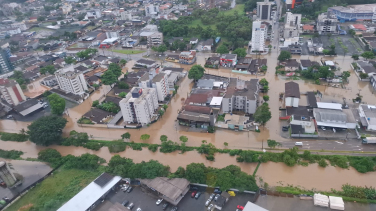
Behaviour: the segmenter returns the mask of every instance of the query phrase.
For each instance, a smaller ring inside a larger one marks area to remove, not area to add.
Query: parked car
[[[5,118],[10,119],[14,118],[13,117],[12,115],[9,115]]]
[[[125,207],[129,202],[130,201],[126,200],[122,202],[122,205]]]
[[[201,193],[202,192],[197,192],[196,196],[195,194],[195,199],[198,199],[200,197]]]
[[[124,191],[122,192],[126,192],[129,187],[130,186],[126,184],[125,183],[121,189]]]
[[[239,205],[237,205],[237,209],[242,210],[244,209],[244,207]]]
[[[326,128],[322,126],[321,129],[325,131],[326,129]]]
[[[289,130],[289,126],[283,126],[282,129],[282,131],[288,131]]]
[[[133,190],[132,186],[131,188],[130,186],[127,191],[129,193]]]
[[[142,209],[141,208],[137,208],[137,210],[135,211],[142,211]]]
[[[214,197],[214,201],[217,201],[220,196],[220,194],[216,194],[215,199]]]
[[[166,210],[169,204],[168,203],[164,203],[162,207],[163,210]]]
[[[179,209],[177,208],[179,207],[175,206],[170,210],[173,211],[177,211]]]
[[[216,194],[212,193],[209,198],[211,200],[213,200]]]
[[[156,205],[160,205],[163,200],[164,199],[158,199],[156,203]]]
[[[205,204],[205,206],[209,206],[209,205],[211,201],[212,200],[208,199]]]
[[[211,203],[207,209],[209,211],[211,211],[213,209],[214,205],[212,204]]]
[[[46,108],[49,106],[46,104],[41,107]]]
[[[222,192],[219,188],[215,188],[214,191],[215,194],[221,194]]]
[[[127,209],[132,210],[133,206],[134,208],[134,203],[132,201],[127,207]]]
[[[191,195],[192,198],[194,198],[197,192],[198,191],[193,191]]]

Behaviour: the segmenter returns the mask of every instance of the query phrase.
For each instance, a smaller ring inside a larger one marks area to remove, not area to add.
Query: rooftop
[[[233,96],[246,96],[247,98],[247,100],[257,100],[258,93],[259,89],[258,79],[252,79],[249,81],[245,81],[239,79],[233,78],[231,78],[230,81],[229,85],[228,85],[226,93],[224,97],[227,98],[229,98]],[[240,90],[238,85],[243,83],[244,82],[244,87],[241,88]]]
[[[160,73],[156,75],[155,76],[152,81],[153,81],[154,83],[159,82],[167,75],[164,73]]]
[[[183,178],[174,178],[170,179],[166,177],[158,177],[154,179],[140,179],[140,182],[157,191],[173,201],[177,201],[178,199],[182,197],[183,194],[186,190],[190,183],[189,181]]]
[[[205,122],[209,123],[210,121],[210,116],[207,114],[202,114],[194,112],[186,111],[181,111],[183,112],[179,113],[177,118],[179,119],[191,121],[200,122]]]
[[[289,82],[285,83],[285,95],[286,99],[288,97],[300,98],[300,95],[299,84],[296,83],[291,81],[292,82]]]
[[[154,60],[141,59],[139,60],[135,63],[148,64],[146,65],[151,65],[157,62],[153,61]]]

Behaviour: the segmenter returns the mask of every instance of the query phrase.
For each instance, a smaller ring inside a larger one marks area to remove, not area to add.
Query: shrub
[[[142,144],[140,143],[136,143],[133,142],[129,143],[129,146],[134,150],[142,151]]]
[[[61,164],[62,158],[61,154],[55,149],[51,149],[50,148],[43,150],[38,153],[38,159],[52,164],[52,166],[56,167]]]
[[[148,149],[153,152],[156,152],[158,148],[158,145],[156,144],[152,144],[148,146]]]
[[[124,142],[114,141],[109,145],[108,144],[108,148],[111,153],[116,153],[125,151],[126,147],[126,144]]]
[[[1,140],[6,141],[10,141],[23,142],[27,141],[29,136],[24,134],[10,133],[1,132],[0,134],[1,136]]]
[[[20,157],[23,153],[22,151],[12,150],[9,151],[0,149],[0,156],[1,158],[10,159],[20,159]]]
[[[89,142],[85,144],[84,143],[83,147],[89,149],[97,151],[104,146],[102,145],[104,144],[93,142]]]
[[[230,150],[229,155],[232,156],[238,155],[242,150],[236,149],[232,149],[234,150]]]
[[[320,161],[318,163],[319,166],[325,168],[328,164],[327,163],[324,159],[320,159]]]
[[[214,161],[215,157],[214,159],[214,155],[207,155],[205,156],[207,160],[212,161]]]

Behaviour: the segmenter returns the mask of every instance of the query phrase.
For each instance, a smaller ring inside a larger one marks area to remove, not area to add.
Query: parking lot
[[[335,36],[320,36],[320,38],[322,42],[325,49],[329,49],[330,45],[335,45],[335,50],[338,56],[342,56],[345,54],[347,55],[360,54],[364,51],[363,50],[359,44],[354,38],[349,35],[337,35]],[[347,51],[347,52],[344,51],[348,50]]]
[[[109,201],[112,205],[117,202],[121,203],[126,200],[135,204],[133,210],[140,208],[144,211],[155,211],[162,210],[162,206],[163,202],[158,206],[156,204],[157,198],[153,195],[148,194],[143,192],[139,186],[134,186],[133,192],[129,193],[121,191],[115,192],[110,193],[107,197],[107,201],[97,208],[96,211],[107,211],[109,206]],[[206,188],[200,188],[202,195],[197,199],[191,198],[192,191],[189,191],[177,206],[178,206],[178,211],[206,211],[207,209],[205,203],[208,198],[213,191],[213,189],[208,189],[206,193]],[[254,194],[241,193],[236,195],[235,197],[230,197],[229,201],[224,205],[223,211],[235,211],[238,204],[239,205],[244,206],[249,201],[254,201]],[[166,210],[169,211],[174,207],[171,205],[169,205]]]

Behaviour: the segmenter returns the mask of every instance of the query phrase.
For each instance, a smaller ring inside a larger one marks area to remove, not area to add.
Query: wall
[[[286,99],[285,97],[285,102],[286,106],[291,107],[298,107],[299,105],[299,98],[297,98],[287,97]]]

